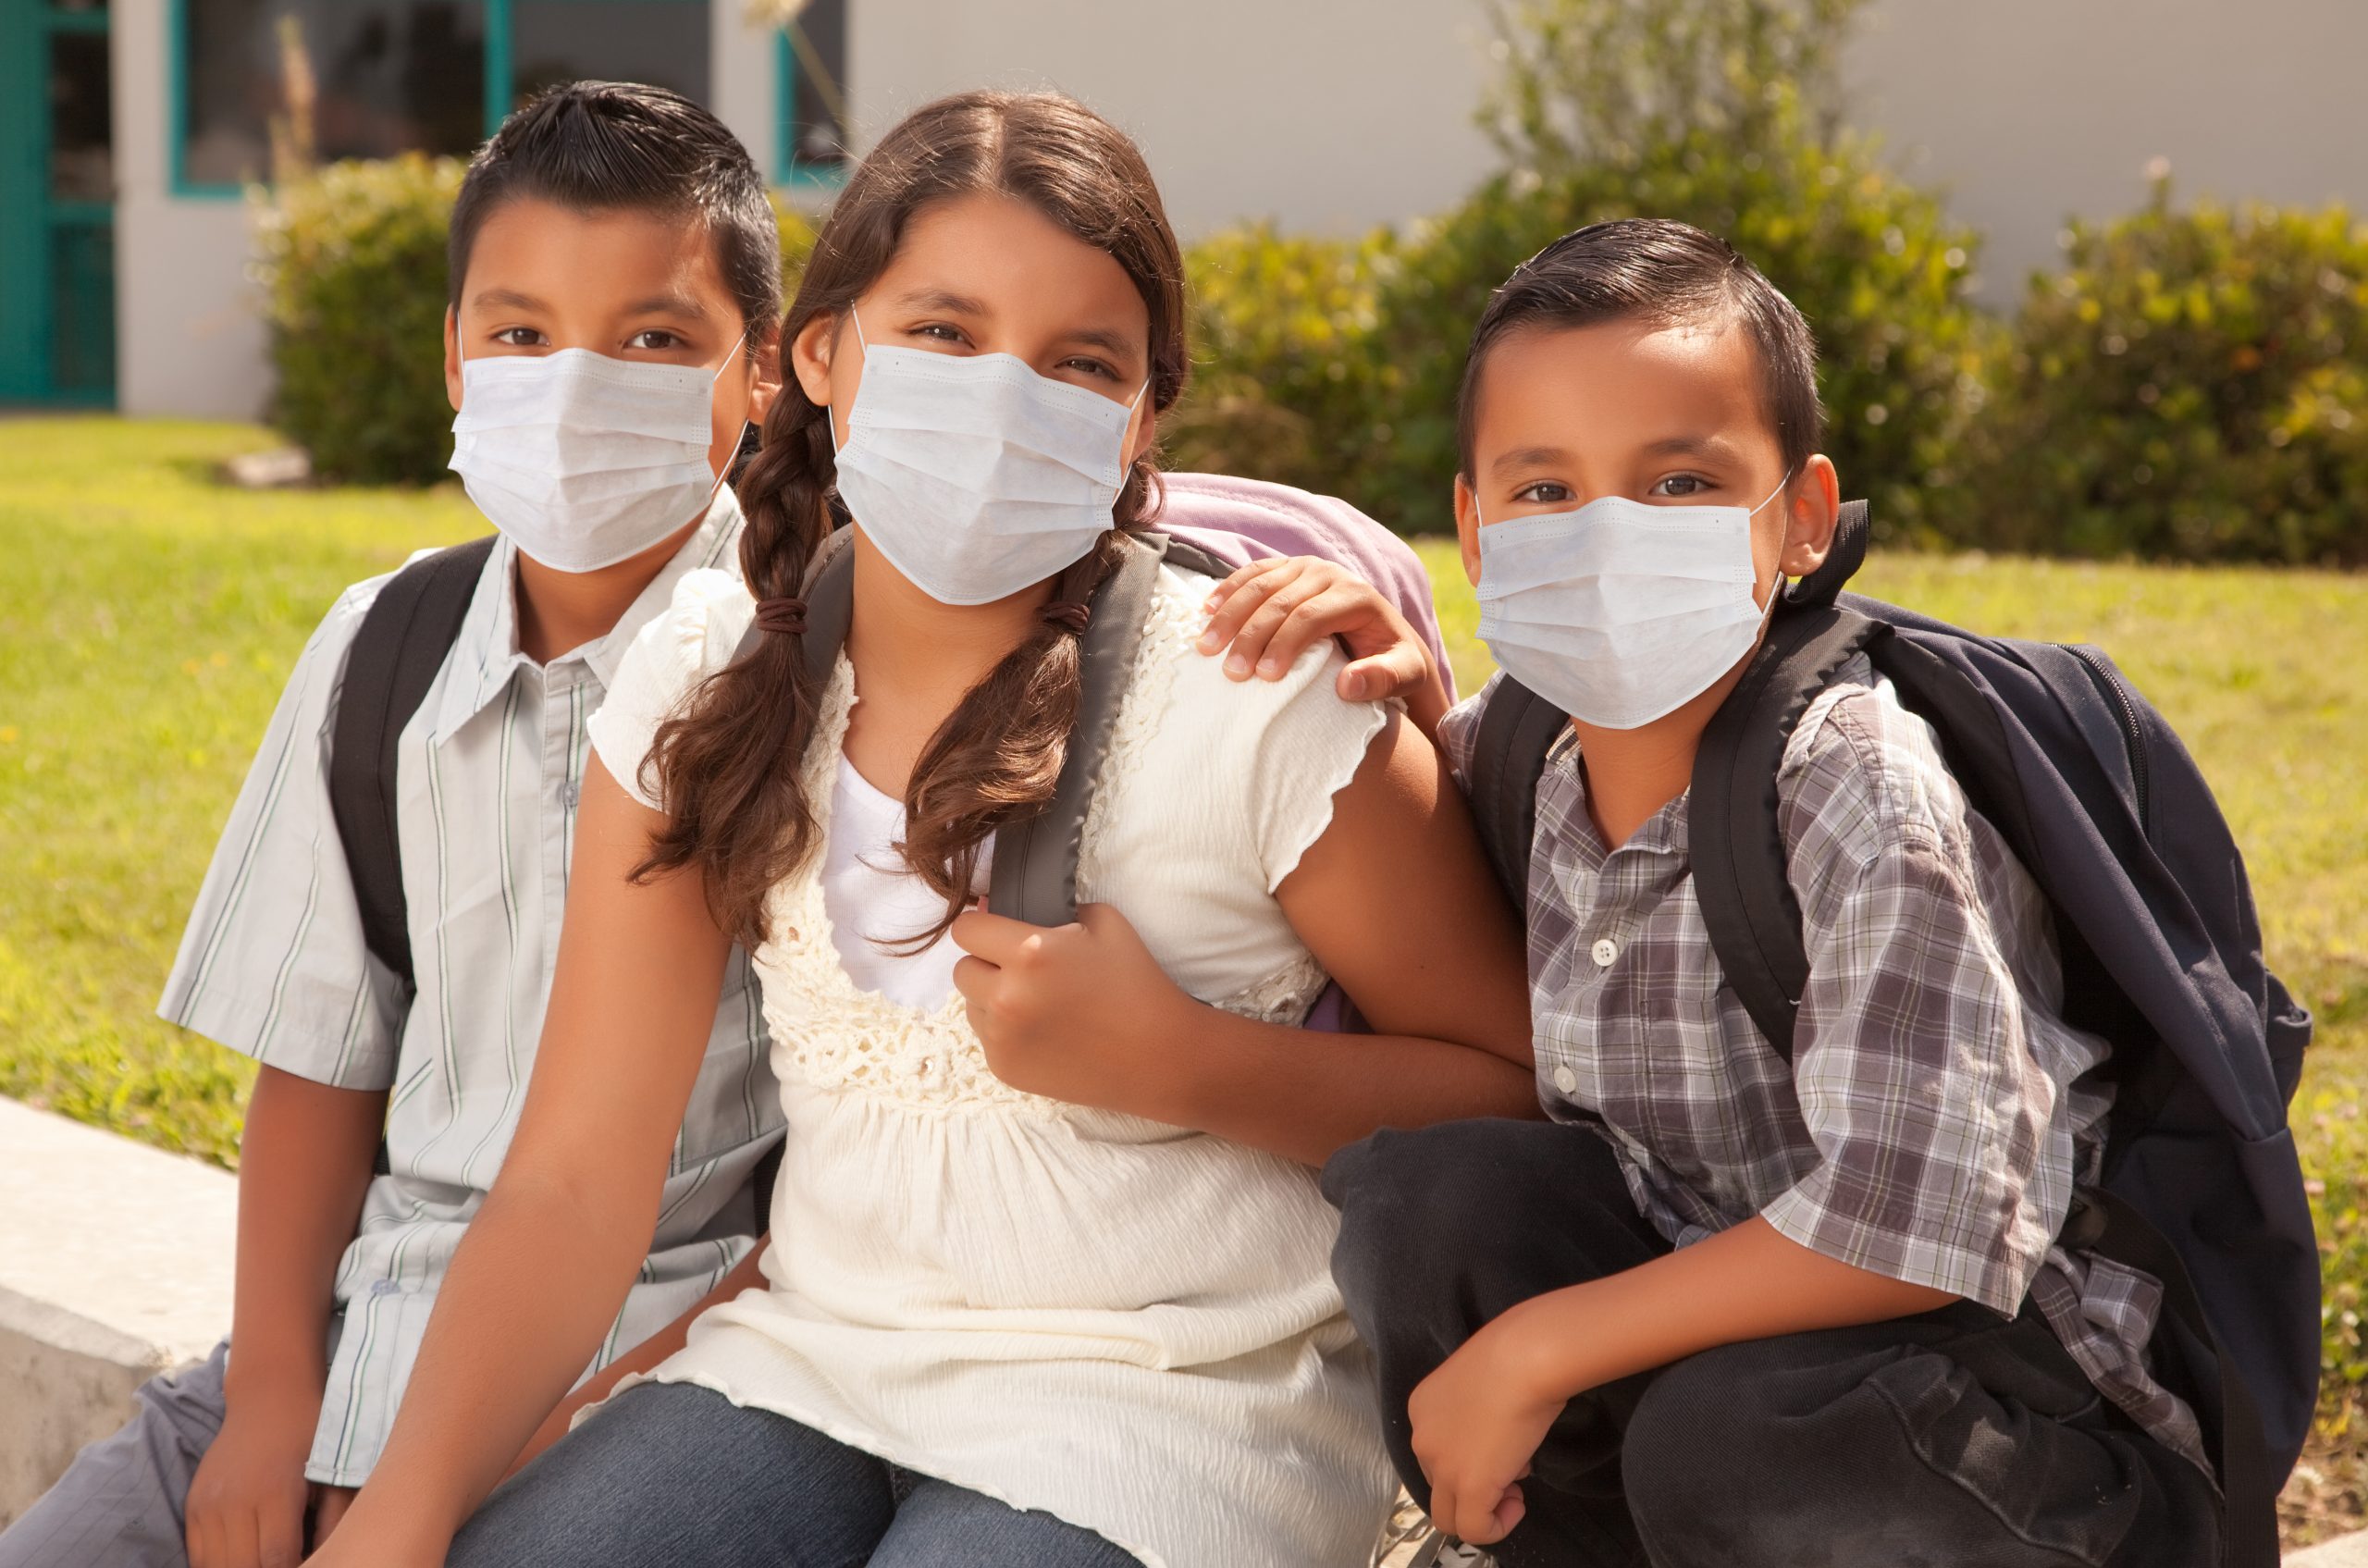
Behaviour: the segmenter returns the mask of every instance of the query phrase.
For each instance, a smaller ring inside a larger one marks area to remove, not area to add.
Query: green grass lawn
[[[240,493],[213,481],[222,458],[272,442],[253,427],[80,418],[0,421],[0,1093],[231,1165],[248,1069],[240,1059],[155,1020],[153,1006],[211,848],[290,664],[340,586],[483,527],[458,490]],[[2356,683],[2368,665],[2368,577],[2315,573],[2067,564],[2002,559],[1902,556],[1871,562],[1859,587],[1988,631],[2102,643],[2179,728],[2218,791],[2251,867],[2273,962],[2320,1017],[2322,1034],[2295,1116],[2317,1184],[2330,1273],[2330,1451],[2316,1458],[2310,1508],[2350,1512],[2361,1492],[2352,1396],[2368,1369],[2359,1340],[2360,1284],[2368,1278],[2368,1140],[2358,1111],[2368,1073],[2368,706]],[[1450,545],[1424,546],[1462,686],[1474,691],[1487,672],[1473,601]]]

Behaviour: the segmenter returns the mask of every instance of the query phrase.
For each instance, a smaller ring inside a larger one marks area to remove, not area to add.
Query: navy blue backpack
[[[1758,657],[1707,727],[1691,780],[1687,831],[1697,895],[1726,982],[1775,1048],[1788,1059],[1807,963],[1778,825],[1776,777],[1787,741],[1807,705],[1849,658],[1863,653],[1936,733],[1952,774],[2050,898],[2062,950],[2067,1022],[2107,1039],[2116,1098],[2107,1124],[2102,1185],[2077,1194],[2062,1239],[2138,1267],[2164,1281],[2166,1306],[2153,1343],[2169,1382],[2197,1407],[2226,1499],[2223,1562],[2234,1568],[2269,1568],[2277,1562],[2276,1499],[2299,1455],[2314,1409],[2321,1357],[2319,1258],[2288,1115],[2312,1021],[2263,963],[2259,925],[2240,855],[2210,790],[2175,733],[2099,649],[1991,638],[1840,589],[1864,559],[1866,507],[1846,505],[1827,564],[1786,591]],[[1482,719],[1472,780],[1474,812],[1497,873],[1517,903],[1525,898],[1537,780],[1566,716],[1508,677],[1495,687]]]

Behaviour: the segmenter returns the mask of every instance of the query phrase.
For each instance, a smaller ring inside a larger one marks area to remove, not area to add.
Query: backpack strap
[[[1525,911],[1536,814],[1536,792],[1552,747],[1568,725],[1568,715],[1508,674],[1497,682],[1485,699],[1475,747],[1470,784],[1470,802],[1485,851],[1506,895],[1516,909]]]
[[[1144,624],[1163,562],[1219,578],[1227,569],[1200,548],[1149,531],[1121,535],[1124,549],[1117,564],[1096,591],[1081,649],[1081,679],[1078,715],[1052,800],[1035,816],[1005,824],[997,830],[988,903],[993,911],[1046,927],[1075,920],[1078,863],[1085,818],[1122,701],[1131,684]],[[808,674],[818,682],[827,679],[845,643],[852,620],[853,581],[849,530],[841,527],[825,542],[807,580],[807,630],[801,639]],[[734,654],[746,658],[762,635],[752,625]]]
[[[398,742],[452,648],[497,537],[489,535],[410,563],[386,582],[364,616],[347,658],[333,727],[327,781],[332,816],[343,847],[368,951],[396,975],[407,993],[415,992],[396,810]]]
[[[1195,549],[1159,533],[1121,534],[1124,553],[1095,594],[1080,652],[1081,679],[1078,712],[1051,801],[1034,816],[1005,823],[996,833],[987,907],[996,913],[1044,927],[1069,923],[1077,918],[1077,876],[1084,823],[1117,715],[1140,657],[1141,636],[1164,560],[1206,571],[1192,559],[1208,560]]]
[[[1687,815],[1688,848],[1699,907],[1720,969],[1747,1012],[1782,1060],[1792,1060],[1795,1011],[1808,971],[1798,904],[1791,889],[1778,813],[1777,778],[1790,738],[1809,704],[1848,660],[1885,633],[1883,625],[1852,611],[1833,607],[1798,608],[1780,605],[1757,656],[1705,728],[1693,770]]]

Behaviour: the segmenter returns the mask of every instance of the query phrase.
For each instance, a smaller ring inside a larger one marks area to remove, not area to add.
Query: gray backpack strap
[[[805,596],[808,607],[807,630],[801,640],[808,672],[818,690],[829,679],[852,622],[852,555],[849,528],[836,528],[820,546],[808,571]],[[750,656],[765,634],[752,623],[734,652],[734,662]]]
[[[1036,816],[1005,824],[996,832],[988,907],[993,912],[1042,926],[1064,925],[1076,920],[1078,869],[1083,826],[1118,712],[1139,659],[1141,631],[1170,542],[1163,534],[1124,535],[1125,553],[1096,593],[1081,649],[1081,683],[1078,714],[1052,801]],[[1190,564],[1178,549],[1178,564]]]

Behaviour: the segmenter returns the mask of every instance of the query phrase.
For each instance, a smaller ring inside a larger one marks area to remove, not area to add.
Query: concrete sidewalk
[[[229,1328],[237,1182],[224,1171],[0,1098],[0,1526],[16,1517],[61,1473],[80,1446],[119,1426],[131,1412],[133,1390],[158,1372],[204,1357]]]

